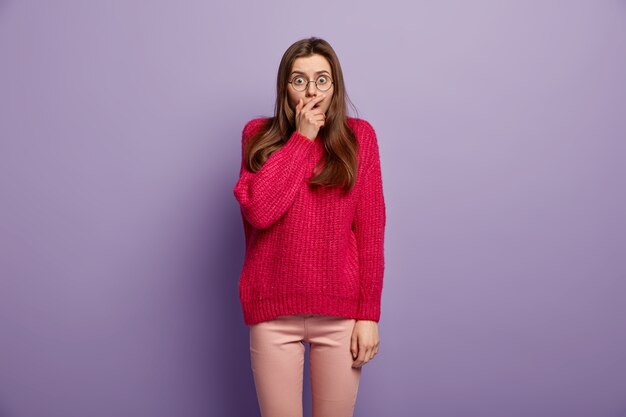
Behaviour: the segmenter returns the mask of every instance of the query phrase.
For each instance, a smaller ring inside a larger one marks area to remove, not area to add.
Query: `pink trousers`
[[[351,336],[356,320],[339,317],[307,314],[284,316],[250,326],[250,345],[251,363],[258,401],[262,417],[301,417],[303,413],[302,397],[303,385],[305,342],[310,343],[310,371],[312,395],[312,417],[352,417],[356,400],[361,372],[361,368],[352,368],[353,359],[350,350]]]

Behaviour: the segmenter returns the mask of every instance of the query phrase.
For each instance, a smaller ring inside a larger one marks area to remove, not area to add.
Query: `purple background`
[[[241,130],[246,120],[273,112],[276,73],[281,55],[293,41],[313,35],[327,39],[339,54],[351,99],[378,133],[388,214],[380,355],[364,366],[355,417],[626,416],[626,116],[626,3],[622,1],[495,1],[273,2],[55,1],[0,0],[0,417],[66,417],[257,416],[258,410],[249,360],[248,328],[244,325],[236,289],[244,251],[240,211],[232,192],[239,170]],[[310,415],[310,385],[305,381],[305,415]]]

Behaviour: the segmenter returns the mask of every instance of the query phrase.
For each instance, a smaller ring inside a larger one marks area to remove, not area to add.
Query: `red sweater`
[[[354,189],[342,196],[337,187],[311,188],[306,180],[313,176],[313,169],[324,153],[323,139],[320,135],[313,141],[295,131],[280,149],[272,153],[258,172],[249,172],[243,161],[243,145],[263,123],[263,118],[251,119],[242,130],[242,160],[239,178],[233,191],[241,209],[246,245],[245,256],[239,282],[239,293],[245,324],[250,325],[285,315],[302,314],[319,314],[379,322],[384,266],[384,235],[386,219],[378,144],[375,132],[370,123],[362,119],[348,117],[348,122],[359,142],[357,179]]]

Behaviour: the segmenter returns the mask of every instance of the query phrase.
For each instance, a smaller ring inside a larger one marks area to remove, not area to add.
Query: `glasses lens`
[[[324,91],[328,90],[330,88],[332,84],[332,79],[328,76],[326,75],[322,75],[318,77],[316,81],[317,87],[319,90]]]
[[[294,89],[298,91],[303,91],[305,90],[307,85],[307,81],[304,77],[300,76],[295,76],[291,81],[291,83]]]

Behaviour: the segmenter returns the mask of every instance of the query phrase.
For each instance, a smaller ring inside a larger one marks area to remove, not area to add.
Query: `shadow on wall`
[[[220,404],[211,405],[219,409],[210,409],[212,415],[257,416],[259,411],[250,360],[249,341],[249,328],[244,322],[239,299],[238,284],[245,253],[245,240],[240,208],[233,194],[232,190],[239,176],[240,160],[241,125],[217,128],[224,131],[222,137],[232,138],[232,151],[235,156],[232,167],[228,172],[216,179],[217,182],[213,188],[220,196],[221,204],[213,205],[211,219],[222,219],[217,228],[215,222],[207,222],[205,231],[199,236],[206,236],[207,242],[201,246],[207,248],[207,257],[194,257],[194,259],[205,259],[210,265],[199,266],[199,270],[208,270],[207,278],[203,282],[207,302],[215,303],[215,308],[210,309],[218,314],[211,322],[211,329],[206,342],[215,350],[215,356],[208,359],[210,365],[205,374],[211,379],[212,399],[221,399]],[[216,200],[209,198],[206,203]]]

